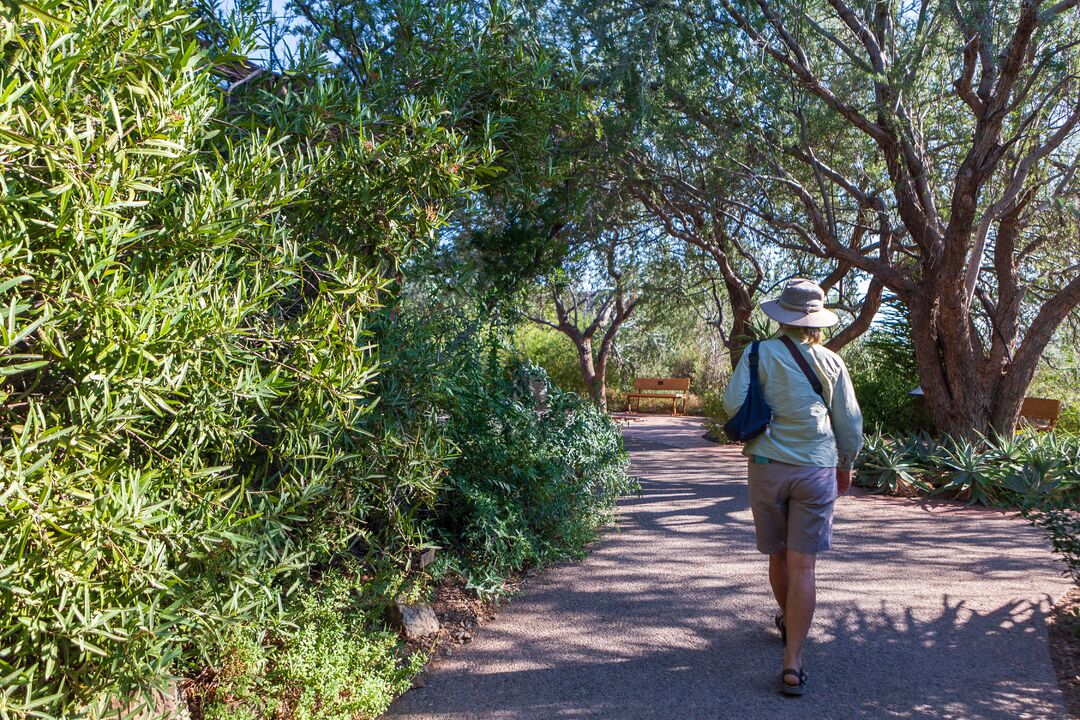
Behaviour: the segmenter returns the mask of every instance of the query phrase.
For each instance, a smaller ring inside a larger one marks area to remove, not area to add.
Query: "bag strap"
[[[783,335],[780,339],[790,352],[802,371],[809,381],[815,392],[824,400],[823,389],[822,385],[816,373],[812,370],[804,356],[789,336]]]
[[[749,351],[748,365],[749,377],[749,386],[747,390],[747,396],[756,392],[760,392],[759,359],[759,341],[753,341]]]

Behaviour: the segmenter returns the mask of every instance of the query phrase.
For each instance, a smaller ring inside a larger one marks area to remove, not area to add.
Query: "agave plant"
[[[870,488],[873,492],[890,494],[911,495],[920,492],[930,494],[934,488],[920,477],[925,470],[918,460],[918,453],[911,443],[899,442],[883,435],[880,429],[866,438],[860,459],[857,479],[860,486]]]
[[[1014,455],[1001,464],[1008,468],[1003,479],[1003,485],[1015,494],[1018,500],[1027,505],[1068,505],[1070,498],[1076,502],[1076,492],[1080,484],[1080,443],[1077,438],[1061,433],[1034,433],[1021,436],[1012,441],[999,441],[998,450],[1005,460],[1005,447]]]
[[[983,445],[964,439],[951,441],[943,446],[940,461],[946,472],[946,480],[938,489],[939,493],[975,504],[990,506],[1001,503],[1006,497],[1001,489],[1001,470],[994,455],[986,451]]]

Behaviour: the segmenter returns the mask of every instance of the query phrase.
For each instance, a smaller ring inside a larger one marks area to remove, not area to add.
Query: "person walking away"
[[[802,279],[788,280],[779,298],[761,303],[762,312],[780,324],[780,336],[758,344],[758,379],[773,416],[766,431],[746,443],[743,452],[748,458],[749,492],[758,551],[769,555],[769,582],[780,611],[774,621],[786,644],[780,688],[787,695],[803,695],[808,678],[803,667],[803,649],[816,607],[815,556],[831,547],[833,508],[836,497],[849,491],[852,466],[862,445],[862,417],[846,365],[838,355],[822,346],[822,329],[837,324],[838,316],[824,307],[824,291],[815,283]],[[743,403],[749,384],[748,347],[735,369],[724,397],[724,410],[732,417]],[[812,384],[814,376],[820,382],[820,395]]]

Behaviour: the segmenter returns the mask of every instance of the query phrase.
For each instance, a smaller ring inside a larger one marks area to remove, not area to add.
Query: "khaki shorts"
[[[749,464],[749,494],[755,526],[757,548],[762,553],[773,554],[785,549],[808,554],[815,554],[831,547],[833,508],[837,493],[835,468],[807,467],[776,462],[758,463],[751,458]]]

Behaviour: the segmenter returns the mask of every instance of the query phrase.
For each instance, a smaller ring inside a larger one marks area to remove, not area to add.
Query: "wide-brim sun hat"
[[[829,327],[838,323],[839,317],[833,312],[824,307],[825,294],[821,287],[810,280],[796,278],[787,281],[781,294],[778,298],[762,302],[761,309],[769,317],[779,323],[795,327],[820,328]]]

